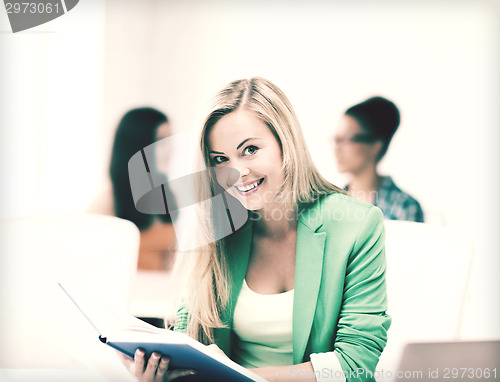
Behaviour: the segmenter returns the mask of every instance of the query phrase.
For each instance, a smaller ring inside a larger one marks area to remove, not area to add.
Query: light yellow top
[[[260,294],[252,291],[248,286],[245,279],[243,285],[235,307],[233,323],[233,329],[237,336],[236,346],[233,354],[236,362],[247,368],[292,365],[293,361],[292,332],[293,300],[294,289],[283,293],[268,295]]]

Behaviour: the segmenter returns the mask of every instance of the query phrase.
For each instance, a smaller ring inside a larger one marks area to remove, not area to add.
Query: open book
[[[89,301],[80,296],[76,296],[74,292],[69,293],[66,286],[59,284],[62,289],[96,330],[100,341],[132,358],[138,348],[144,349],[147,358],[154,352],[158,352],[170,358],[169,369],[195,369],[196,374],[183,377],[179,380],[187,381],[250,382],[250,381],[267,382],[264,379],[220,354],[213,351],[205,345],[182,333],[157,328],[130,315],[118,313]]]

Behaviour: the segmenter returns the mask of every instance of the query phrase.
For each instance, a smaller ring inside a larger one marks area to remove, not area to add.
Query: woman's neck
[[[264,209],[257,211],[254,226],[254,233],[259,236],[270,238],[274,240],[280,240],[285,238],[297,229],[297,217],[295,212],[293,209],[284,207],[283,204],[276,204],[272,206],[268,206]]]
[[[380,185],[381,177],[377,174],[375,166],[368,166],[368,167],[359,172],[353,174],[351,180],[349,184],[349,194],[354,197],[367,202],[372,203],[375,198],[375,195]]]

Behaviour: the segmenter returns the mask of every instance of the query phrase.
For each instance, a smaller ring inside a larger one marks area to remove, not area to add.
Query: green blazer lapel
[[[229,256],[228,258],[229,262],[230,282],[230,304],[226,312],[228,315],[228,319],[232,322],[235,307],[243,282],[248,266],[252,240],[253,222],[250,222],[234,234],[232,236],[227,242],[228,247],[227,248]]]
[[[320,286],[323,262],[326,233],[316,233],[316,230],[322,225],[318,203],[316,206],[306,211],[300,215],[297,230],[296,264],[295,269],[294,299],[293,314],[293,364],[303,363],[303,359],[310,334],[318,297]]]
[[[229,304],[223,313],[221,319],[229,328],[218,328],[214,330],[215,343],[229,356],[231,355],[230,336],[231,325],[238,296],[240,292],[247,269],[248,265],[251,246],[252,232],[253,222],[250,222],[226,239],[226,248],[228,255],[228,265],[230,278],[229,291],[230,295]]]

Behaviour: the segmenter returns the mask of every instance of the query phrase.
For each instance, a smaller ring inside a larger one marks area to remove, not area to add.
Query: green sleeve
[[[188,318],[189,314],[187,308],[184,304],[177,310],[174,327],[174,331],[181,332],[185,332],[187,328]]]
[[[345,373],[348,381],[374,381],[373,375],[380,356],[387,342],[387,332],[391,323],[391,318],[386,314],[387,306],[387,299],[385,277],[386,264],[385,253],[385,233],[382,213],[378,207],[371,207],[365,219],[361,224],[357,237],[347,263],[346,276],[344,286],[343,302],[340,312],[334,350]]]

